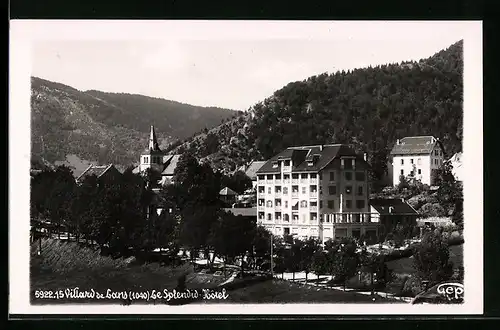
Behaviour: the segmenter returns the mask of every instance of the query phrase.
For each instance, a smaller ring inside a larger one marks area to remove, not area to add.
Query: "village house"
[[[360,237],[364,235],[370,235],[377,236],[379,224],[371,221],[369,201],[368,165],[365,158],[358,155],[347,145],[335,144],[333,145],[323,145],[290,147],[271,158],[257,172],[257,212],[258,222],[276,235],[296,235],[300,237],[314,237],[323,242],[331,238],[344,237]]]
[[[110,178],[115,178],[121,176],[121,172],[112,164],[106,165],[96,165],[92,164],[76,178],[76,181],[79,185],[87,176],[96,175],[97,179],[101,181]]]
[[[242,166],[237,170],[244,172],[252,181],[252,189],[255,189],[257,185],[257,171],[267,162],[263,161],[252,161],[251,163],[246,166]]]
[[[432,136],[416,136],[414,137],[407,137],[397,140],[390,154],[392,161],[391,163],[392,181],[393,186],[397,186],[400,181],[400,175],[409,178],[414,178],[421,181],[424,184],[433,185],[433,171],[441,167],[444,161],[444,149],[442,144],[439,140]]]
[[[237,193],[228,187],[224,187],[219,193],[219,199],[226,204],[231,205],[236,202]]]
[[[411,226],[413,227],[417,226],[417,218],[419,215],[417,211],[409,204],[405,200],[397,198],[379,198],[375,199],[371,199],[370,204],[372,217],[372,221],[381,224],[381,230],[380,234],[386,234],[392,232],[395,227],[399,224],[405,226]]]

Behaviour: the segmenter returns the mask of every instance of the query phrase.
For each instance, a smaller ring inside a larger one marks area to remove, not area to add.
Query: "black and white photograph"
[[[10,74],[9,239],[10,312],[18,314],[307,314],[335,315],[372,314],[481,314],[483,306],[483,258],[482,115],[482,29],[480,21],[40,21],[15,20],[11,22]]]

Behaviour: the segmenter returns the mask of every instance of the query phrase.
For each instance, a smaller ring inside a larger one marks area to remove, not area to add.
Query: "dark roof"
[[[397,214],[413,214],[417,215],[419,213],[412,207],[406,202],[401,199],[385,199],[379,198],[381,199],[370,199],[370,205],[375,208],[375,210],[381,214],[386,214],[390,213]],[[389,207],[393,207],[392,212],[389,211]]]
[[[273,162],[278,160],[291,159],[294,166],[292,169],[293,172],[316,172],[327,166],[331,161],[340,156],[354,156],[357,160],[365,162],[364,161],[363,157],[357,155],[353,149],[347,145],[339,144],[333,145],[325,145],[290,147],[276,155],[266,162],[257,172],[257,174],[264,173],[280,173],[280,168],[273,168]],[[309,161],[314,161],[312,166],[307,165]]]
[[[256,217],[257,215],[257,210],[254,206],[253,208],[227,208],[223,209],[227,212],[230,212],[234,214],[234,215],[249,216]]]
[[[113,163],[108,165],[104,165],[100,166],[94,165],[90,165],[76,180],[80,180],[86,176],[95,175],[99,178],[100,177],[109,170],[113,167]]]
[[[423,154],[427,154],[431,153],[435,145],[438,144],[444,152],[444,148],[439,140],[432,136],[417,136],[415,137],[406,137],[401,139],[397,141],[392,150],[390,155],[402,155]]]

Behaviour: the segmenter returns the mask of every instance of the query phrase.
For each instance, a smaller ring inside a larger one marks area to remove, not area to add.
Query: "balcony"
[[[274,182],[276,184],[281,184],[282,180],[280,179],[275,179]]]
[[[376,223],[371,221],[372,215],[377,215],[376,213],[362,212],[352,212],[350,213],[328,213],[323,215],[323,223],[350,223],[348,224],[355,223]]]
[[[310,211],[317,211],[318,210],[318,206],[316,205],[310,205],[309,207]]]
[[[303,184],[307,184],[308,183],[308,179],[306,179],[302,178],[301,180],[300,178],[300,183]]]
[[[274,182],[274,180],[270,179],[266,179],[265,183],[266,181],[266,184],[273,184]]]
[[[265,209],[265,205],[258,205],[258,209],[257,207],[258,211],[264,211]]]
[[[311,178],[310,181],[311,184],[317,184],[318,183],[318,179],[316,178]]]
[[[280,196],[282,193],[282,191],[280,190],[276,191],[275,190],[275,195],[278,196]]]
[[[290,183],[290,179],[283,179],[283,184],[289,184]]]
[[[291,180],[292,184],[298,184],[299,180],[300,179],[293,179]]]
[[[280,203],[279,205],[275,205],[275,211],[281,211],[282,207]]]
[[[288,166],[283,165],[282,167],[282,171],[285,172],[291,172],[291,168],[292,169],[290,165]]]
[[[318,192],[316,191],[312,191],[314,192],[310,192],[309,196],[312,198],[317,198]]]
[[[293,199],[294,198],[298,198],[299,193],[297,192],[299,191],[293,191],[291,195]]]

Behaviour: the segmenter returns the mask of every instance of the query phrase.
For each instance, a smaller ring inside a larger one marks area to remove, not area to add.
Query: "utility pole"
[[[271,234],[270,239],[270,262],[271,274],[274,279],[273,266],[273,234]]]

